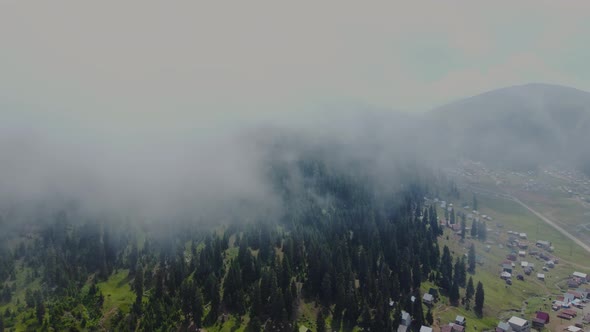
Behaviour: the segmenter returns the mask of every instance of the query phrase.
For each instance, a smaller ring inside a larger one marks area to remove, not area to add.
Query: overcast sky
[[[452,100],[500,87],[531,82],[555,83],[590,90],[590,1],[409,1],[405,2],[277,1],[204,2],[198,1],[106,1],[84,2],[3,0],[0,5],[0,99],[2,109],[60,111],[78,115],[135,121],[140,114],[142,121],[174,121],[189,113],[201,120],[251,118],[263,114],[279,115],[292,110],[313,112],[329,105],[355,104],[410,111],[426,110]]]

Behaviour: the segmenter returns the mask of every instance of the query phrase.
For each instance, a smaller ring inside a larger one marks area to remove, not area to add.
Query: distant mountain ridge
[[[590,93],[570,87],[556,85],[536,83],[497,89],[441,106],[431,111],[429,115],[435,133],[448,148],[461,155],[500,166],[512,168],[533,168],[545,163],[560,161],[579,166],[590,173],[590,153],[586,147],[590,140]]]

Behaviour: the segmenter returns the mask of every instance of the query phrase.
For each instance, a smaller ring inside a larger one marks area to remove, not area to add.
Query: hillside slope
[[[545,84],[529,84],[498,89],[435,108],[430,114],[438,137],[446,139],[447,146],[465,156],[501,166],[516,168],[533,168],[546,162],[562,161],[580,166],[584,162],[590,161],[584,148],[585,143],[590,142],[590,93],[568,87]]]

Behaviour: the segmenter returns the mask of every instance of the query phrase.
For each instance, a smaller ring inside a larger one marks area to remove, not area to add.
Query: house
[[[569,279],[567,283],[569,289],[570,288],[576,288],[580,285],[579,284],[575,279],[571,278],[572,279]]]
[[[562,310],[562,313],[568,315],[572,317],[576,317],[577,316],[577,312],[575,310],[569,309],[566,309]]]
[[[574,298],[575,299],[581,299],[585,298],[582,293],[581,293],[577,291],[570,290],[566,292],[568,293],[566,294],[571,294]]]
[[[529,266],[524,269],[524,273],[527,275],[530,275],[532,272],[532,268]]]
[[[582,300],[590,298],[590,289],[586,288],[579,288],[575,290],[582,295]]]
[[[545,279],[545,274],[539,273],[538,272],[537,277],[538,279],[544,281]]]
[[[518,255],[521,257],[525,257],[526,253],[526,252],[522,250],[518,252]]]
[[[509,319],[508,323],[511,327],[514,332],[529,332],[530,330],[530,326],[529,321],[526,320],[519,317],[513,316]]]
[[[512,273],[512,265],[510,264],[502,264],[502,271],[505,272]]]
[[[458,315],[457,315],[455,320],[455,324],[457,324],[461,326],[465,326],[466,322],[466,318],[462,316]]]
[[[505,322],[499,322],[498,325],[495,330],[497,332],[511,332],[513,331],[511,325]]]
[[[566,331],[571,332],[578,332],[582,331],[582,329],[576,326],[572,325],[571,325],[567,327],[568,328],[564,330]]]
[[[511,278],[511,274],[508,272],[505,271],[500,274],[500,278],[505,280]]]
[[[547,261],[545,265],[550,268],[554,268],[555,266],[555,265],[554,261],[550,260],[548,261]]]
[[[550,322],[550,318],[549,313],[540,311],[538,311],[532,321],[532,325],[537,329],[542,329],[545,325],[546,324]]]
[[[527,239],[527,234],[525,233],[519,233],[519,237],[522,239]]]
[[[421,326],[420,331],[421,332],[432,332],[433,330],[432,328],[425,326]]]
[[[572,276],[581,279],[582,282],[586,282],[588,281],[586,273],[578,272],[577,271],[573,273]]]
[[[465,331],[465,327],[454,323],[450,323],[447,325],[445,325],[441,327],[441,332],[445,331],[446,332],[463,332]]]
[[[569,293],[565,293],[563,297],[564,297],[564,298],[563,302],[567,303],[571,303],[575,299],[574,295]]]
[[[406,326],[406,327],[411,325],[411,321],[412,321],[410,314],[405,311],[402,311],[402,317],[400,326],[401,325]]]
[[[433,304],[434,300],[434,298],[432,294],[426,293],[423,296],[423,300],[422,298],[423,303],[429,306]]]
[[[536,242],[536,246],[540,248],[547,249],[550,247],[551,247],[551,242],[547,241],[539,240]]]
[[[521,263],[521,267],[524,268],[528,267],[529,265],[529,263],[525,261],[522,261]]]
[[[512,261],[516,261],[517,260],[517,256],[514,254],[510,254],[506,256],[508,260]]]

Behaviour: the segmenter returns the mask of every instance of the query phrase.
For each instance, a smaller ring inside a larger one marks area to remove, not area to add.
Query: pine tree
[[[474,192],[473,195],[473,200],[472,204],[473,206],[473,210],[478,210],[478,201],[476,196]]]
[[[325,319],[323,312],[324,311],[320,309],[317,316],[316,322],[316,326],[317,332],[326,332],[326,328]]]
[[[478,226],[478,238],[482,241],[486,241],[487,237],[487,226],[485,221],[483,221],[483,223],[479,225]]]
[[[484,296],[485,298],[484,293],[483,284],[480,282],[478,282],[475,295],[475,303],[474,310],[478,317],[482,317],[483,316]]]
[[[450,253],[450,249],[445,245],[443,249],[443,254],[441,260],[440,266],[441,278],[441,287],[446,290],[449,290],[452,284],[452,279],[453,281],[452,275],[453,269],[452,258]]]
[[[196,287],[195,291],[194,298],[192,305],[192,312],[193,320],[197,327],[201,326],[202,319],[204,311],[203,304],[203,296],[200,290]]]
[[[454,268],[454,282],[456,282],[459,286],[460,287],[464,287],[466,283],[466,278],[465,263],[463,258],[461,258],[457,257],[456,262]]]
[[[36,316],[39,323],[40,325],[41,323],[42,325],[45,314],[45,306],[43,302],[42,301],[38,301],[36,305]]]
[[[462,218],[461,223],[461,241],[464,241],[465,237],[466,229],[466,223],[464,219],[465,218]]]
[[[472,273],[473,274],[475,273],[476,265],[476,257],[475,248],[474,244],[472,244],[469,249],[468,256],[468,272]]]
[[[432,326],[432,325],[434,321],[432,313],[430,308],[429,306],[427,313],[425,317],[426,323],[427,321],[428,326]]]
[[[471,232],[471,238],[474,239],[478,236],[478,225],[476,220],[474,219],[472,223]]]
[[[468,283],[467,283],[465,299],[466,308],[468,309],[472,298],[473,298],[475,290],[474,288],[473,281],[472,277],[469,277]]]
[[[452,306],[458,306],[460,297],[459,290],[459,286],[457,282],[453,282],[449,295],[449,300]]]
[[[142,268],[140,264],[139,263],[135,269],[134,290],[136,295],[135,308],[138,314],[139,313],[141,312],[142,301],[143,297],[143,286],[144,288],[143,282],[144,284],[143,276],[144,274]]]

